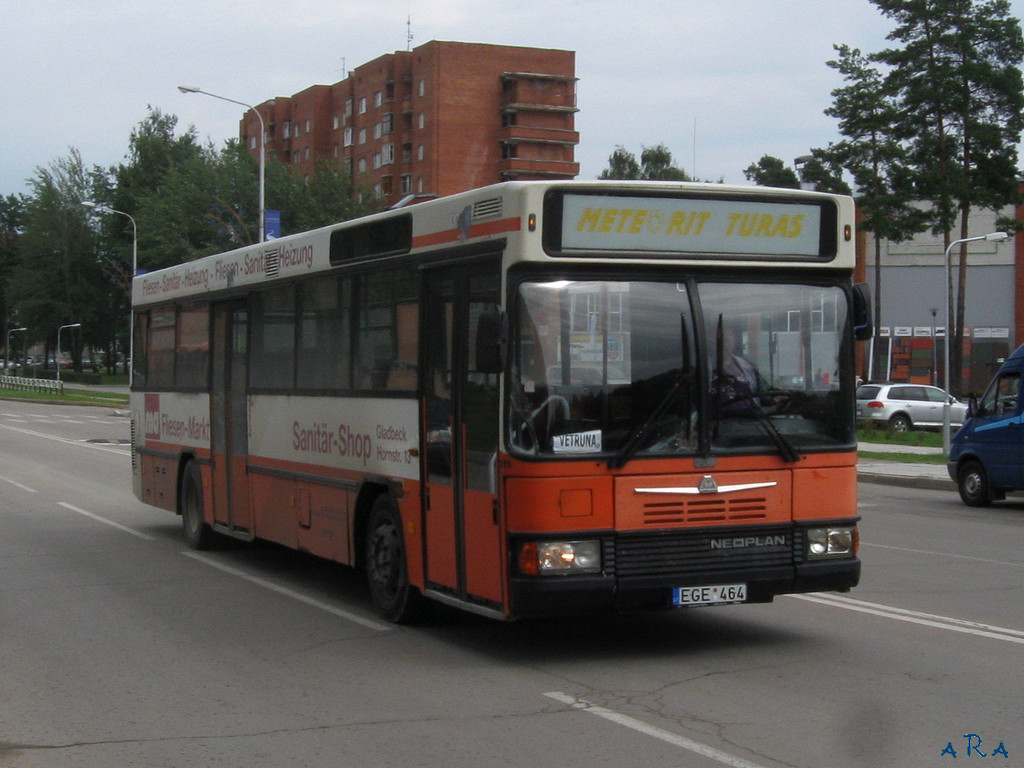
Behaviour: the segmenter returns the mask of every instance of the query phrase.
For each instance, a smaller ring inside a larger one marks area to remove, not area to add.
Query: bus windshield
[[[508,430],[512,450],[532,456],[601,456],[618,466],[636,456],[695,455],[709,453],[777,453],[794,462],[798,452],[852,444],[852,370],[843,353],[848,317],[847,296],[838,285],[694,281],[532,280],[518,284]]]

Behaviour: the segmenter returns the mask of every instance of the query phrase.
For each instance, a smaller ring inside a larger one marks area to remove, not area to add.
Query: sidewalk
[[[864,482],[943,490],[955,490],[956,486],[949,476],[945,464],[929,464],[862,458],[858,458],[858,480]],[[942,448],[915,447],[884,444],[859,443],[858,448],[865,451],[892,453],[913,453],[942,455]]]

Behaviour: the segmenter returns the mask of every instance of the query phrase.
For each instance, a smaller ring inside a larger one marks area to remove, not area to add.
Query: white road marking
[[[594,705],[581,698],[568,695],[562,692],[557,691],[545,693],[544,695],[585,713],[597,716],[623,726],[723,764],[732,768],[764,768],[764,766],[743,759],[690,739],[650,725],[630,716],[602,707]]]
[[[64,502],[57,502],[59,506],[127,533],[147,541],[154,541],[153,537],[90,512]]]
[[[983,563],[1012,566],[1015,567],[1024,567],[1024,563],[1009,561],[989,559],[946,552],[915,549],[895,546],[865,543],[863,541],[860,546],[892,550],[914,554],[919,554],[956,559],[966,560]]]
[[[8,483],[27,492],[34,493],[38,492],[36,489],[29,487],[6,477],[0,476],[0,480]]]
[[[262,578],[250,574],[193,551],[183,551],[182,554],[207,565],[293,599],[373,630],[383,632],[393,631],[395,627],[374,621],[315,599],[291,589]]]
[[[838,595],[821,593],[791,594],[786,597],[877,616],[884,618],[955,632],[1024,645],[1024,631],[904,609],[854,599]]]
[[[123,456],[130,454],[130,447],[125,444],[119,444],[119,448],[111,444],[104,444],[90,443],[84,440],[77,439],[70,439],[58,436],[20,428],[11,426],[7,424],[0,424],[0,427],[16,432],[24,434],[53,440],[67,444],[87,447],[95,449],[114,453]]]

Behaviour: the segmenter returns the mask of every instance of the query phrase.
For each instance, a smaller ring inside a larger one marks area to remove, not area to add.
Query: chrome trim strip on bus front
[[[634,488],[635,493],[658,493],[691,495],[715,493],[727,493],[772,487],[776,486],[778,482],[751,483],[719,486],[712,481],[709,485],[706,481],[711,477],[706,475],[698,486],[684,487]]]

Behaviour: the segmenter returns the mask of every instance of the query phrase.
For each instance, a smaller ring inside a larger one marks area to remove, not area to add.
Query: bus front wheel
[[[389,621],[400,623],[411,621],[421,614],[424,599],[415,587],[410,584],[403,533],[398,512],[391,500],[382,495],[375,500],[369,515],[366,535],[365,558],[365,571],[371,599],[378,610]]]
[[[200,470],[198,464],[194,461],[190,461],[186,466],[182,476],[179,501],[182,520],[184,537],[190,548],[197,550],[204,550],[212,548],[215,542],[216,534],[209,525],[205,522],[202,483]]]
[[[978,507],[988,506],[993,499],[986,472],[980,463],[976,461],[968,461],[958,472],[958,490],[962,500],[967,506]]]

